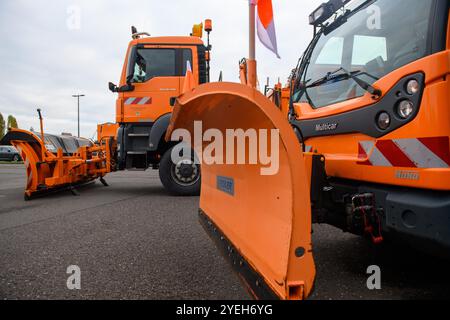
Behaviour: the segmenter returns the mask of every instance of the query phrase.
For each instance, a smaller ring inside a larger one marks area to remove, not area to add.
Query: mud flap
[[[203,133],[212,128],[219,130],[225,139],[227,129],[254,129],[268,132],[278,129],[279,135],[278,145],[269,136],[268,151],[275,147],[278,154],[278,169],[271,175],[263,175],[262,172],[268,173],[268,166],[259,161],[255,164],[248,164],[250,155],[249,144],[245,148],[246,164],[231,164],[224,158],[224,164],[205,162],[207,154],[203,154],[210,142],[195,143],[193,138],[191,142],[197,153],[201,159],[202,181],[200,204],[200,219],[204,227],[224,251],[228,258],[255,298],[268,299],[305,299],[310,293],[314,284],[315,270],[311,242],[311,214],[309,184],[309,179],[300,145],[291,126],[276,106],[259,92],[245,85],[221,82],[203,85],[181,96],[175,106],[167,138],[177,129],[187,129],[194,138],[194,121],[201,121]],[[233,150],[223,148],[223,154],[233,151],[235,162],[239,151],[238,143],[234,143]]]

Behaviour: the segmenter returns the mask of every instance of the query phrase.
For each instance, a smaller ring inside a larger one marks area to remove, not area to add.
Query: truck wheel
[[[180,196],[198,196],[200,193],[200,186],[201,182],[200,175],[200,165],[194,162],[194,156],[190,157],[181,155],[175,164],[173,161],[171,156],[173,148],[179,148],[181,154],[183,150],[178,145],[167,150],[161,159],[159,169],[159,173],[160,179],[166,190],[173,195]]]
[[[14,155],[12,161],[14,162],[18,162],[19,160],[19,156],[18,155]]]

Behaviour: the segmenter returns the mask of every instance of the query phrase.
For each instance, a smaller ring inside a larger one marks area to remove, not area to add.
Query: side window
[[[167,77],[176,76],[176,49],[138,49],[136,62],[134,66],[133,78],[133,82],[137,83],[141,82],[145,82],[155,77]]]
[[[186,69],[187,65],[187,61],[189,61],[192,69],[194,65],[193,63],[192,52],[192,50],[190,49],[182,49],[182,75],[185,75],[187,70]]]
[[[328,65],[341,65],[342,61],[344,45],[344,38],[340,37],[334,37],[329,39],[322,49],[316,60],[315,64]]]
[[[365,65],[369,62],[375,60],[373,59],[381,58],[385,61],[387,61],[387,43],[386,38],[382,37],[381,37],[354,35],[354,41],[352,57],[352,65],[361,66]]]

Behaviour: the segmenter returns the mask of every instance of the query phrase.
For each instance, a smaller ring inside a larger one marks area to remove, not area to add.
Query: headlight
[[[377,124],[380,129],[384,130],[388,129],[391,123],[391,119],[390,115],[386,112],[383,112],[379,114],[377,118]]]
[[[409,80],[407,84],[406,89],[407,93],[411,95],[416,94],[418,91],[419,93],[420,87],[419,82],[417,80],[413,79],[414,80]]]
[[[397,111],[398,115],[402,118],[405,119],[409,118],[414,111],[414,104],[409,100],[403,100],[398,104]]]

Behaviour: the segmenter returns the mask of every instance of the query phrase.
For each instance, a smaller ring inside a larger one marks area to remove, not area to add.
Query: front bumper
[[[383,208],[382,226],[383,232],[392,238],[403,238],[413,243],[415,248],[429,250],[432,246],[445,248],[450,253],[450,191],[438,191],[388,186],[384,185],[360,185],[356,187],[358,193],[370,193],[374,194],[377,208]]]

